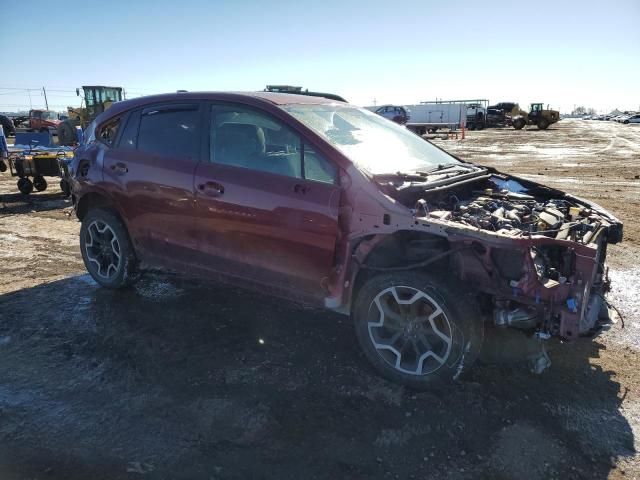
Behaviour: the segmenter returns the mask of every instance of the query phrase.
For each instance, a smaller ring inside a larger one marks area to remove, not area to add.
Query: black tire
[[[72,123],[66,120],[59,124],[57,128],[58,144],[62,146],[67,146],[75,144],[77,142],[76,131],[75,127]]]
[[[547,129],[549,125],[549,121],[545,118],[541,118],[537,123],[538,129],[542,130],[546,130]]]
[[[629,124],[630,123],[629,120],[625,120],[624,119],[623,124]]]
[[[427,274],[413,271],[401,271],[379,274],[367,280],[357,293],[352,314],[359,343],[366,357],[382,376],[394,382],[416,389],[432,388],[455,381],[473,364],[480,351],[483,335],[482,319],[471,290],[442,279],[437,279]],[[379,306],[404,295],[416,300],[409,306],[396,303],[398,311],[389,313],[394,307],[388,303],[384,314]],[[416,309],[414,313],[402,312],[403,308]],[[412,342],[413,354],[405,349]],[[413,365],[402,363],[414,357]],[[384,326],[388,315],[390,315],[389,326]],[[406,321],[413,316],[422,320]],[[415,344],[422,344],[423,352]],[[405,325],[399,329],[394,324]],[[430,315],[434,321],[427,320]]]
[[[518,118],[513,120],[513,126],[516,130],[520,130],[523,128],[524,128],[526,122],[525,122],[523,118]]]
[[[59,185],[62,192],[65,197],[69,197],[71,194],[71,187],[69,181],[63,178],[62,180],[61,178]]]
[[[21,193],[26,195],[30,194],[33,190],[34,185],[33,184],[29,178],[23,177],[18,180],[17,185],[18,188]]]
[[[105,209],[91,209],[82,220],[80,235],[80,250],[87,270],[95,281],[104,288],[119,289],[127,287],[137,279],[137,258],[125,226],[118,216],[114,211]],[[114,246],[114,239],[116,240],[118,255]],[[111,252],[106,251],[107,247],[111,248]]]
[[[34,177],[33,181],[33,185],[38,192],[46,190],[48,185],[44,177],[40,175]]]
[[[6,171],[8,167],[4,160],[1,160],[0,158],[0,173],[2,173]]]

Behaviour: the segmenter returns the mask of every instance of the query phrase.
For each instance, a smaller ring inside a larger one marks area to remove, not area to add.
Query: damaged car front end
[[[539,344],[539,355],[532,360],[532,369],[539,373],[549,365],[543,341],[554,337],[566,343],[598,332],[610,322],[605,295],[610,288],[606,261],[607,246],[622,241],[622,223],[598,205],[553,188],[461,160],[417,136],[408,137],[397,129],[394,133],[402,140],[370,125],[352,112],[336,113],[329,128],[319,132],[354,162],[344,186],[340,219],[344,234],[338,244],[336,266],[326,306],[348,311],[354,318],[361,345],[374,365],[389,378],[419,388],[430,382],[424,378],[437,373],[447,378],[457,378],[463,367],[467,368],[478,353],[484,329],[490,323],[500,329],[518,330]],[[437,305],[424,313],[412,305],[421,294],[444,292]],[[380,298],[368,293],[369,284],[386,275],[372,292],[395,288],[392,301],[382,304]],[[432,316],[450,306],[447,318],[453,334],[447,338],[443,332],[448,328],[434,324]],[[459,348],[447,350],[447,361],[433,345],[441,341]],[[434,359],[442,362],[430,372],[424,365]],[[460,316],[474,317],[472,321],[460,320]],[[393,329],[394,322],[401,324],[403,329]],[[389,324],[386,333],[377,331]],[[480,329],[467,325],[481,323]]]
[[[617,219],[597,205],[556,190],[499,173],[494,170],[473,166],[472,178],[438,186],[437,179],[422,186],[418,183],[396,185],[389,183],[383,185],[387,194],[407,205],[413,203],[416,221],[422,225],[439,225],[446,233],[451,248],[457,251],[452,257],[452,267],[458,276],[492,298],[494,325],[534,331],[570,342],[580,336],[591,335],[602,327],[604,294],[610,289],[605,261],[607,245],[622,240],[622,225]],[[447,177],[450,169],[435,171]],[[466,165],[454,168],[466,169]]]
[[[418,174],[424,178],[382,175],[376,179],[382,194],[411,209],[413,226],[408,245],[436,245],[436,251],[423,250],[425,261],[418,254],[413,265],[399,262],[403,267],[445,272],[460,281],[460,286],[477,293],[479,311],[496,327],[522,331],[522,342],[537,343],[535,354],[528,353],[529,367],[538,374],[550,366],[544,341],[554,337],[564,342],[575,341],[578,337],[595,335],[610,323],[605,295],[610,287],[606,262],[607,246],[622,240],[622,224],[614,216],[595,204],[554,189],[500,173],[493,169],[461,163],[438,168],[431,172]],[[367,266],[367,255],[361,259],[361,266]],[[442,239],[438,244],[433,237]]]

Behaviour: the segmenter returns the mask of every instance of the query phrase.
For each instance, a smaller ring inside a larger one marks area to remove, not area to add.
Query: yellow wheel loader
[[[529,112],[524,111],[520,109],[519,105],[515,105],[511,113],[511,119],[513,127],[517,130],[523,129],[526,125],[536,125],[541,130],[547,129],[550,125],[559,121],[559,112],[554,110],[544,109],[542,103],[532,103]]]
[[[61,145],[72,145],[77,143],[76,127],[80,126],[84,130],[90,122],[114,103],[122,100],[123,89],[120,87],[96,86],[82,86],[82,96],[79,89],[76,90],[77,95],[82,97],[81,107],[68,107],[68,114],[69,118],[59,124],[57,128],[58,142]]]

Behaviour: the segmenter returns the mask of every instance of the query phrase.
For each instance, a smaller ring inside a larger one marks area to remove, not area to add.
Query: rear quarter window
[[[110,121],[105,124],[100,126],[97,135],[98,140],[108,146],[113,146],[120,126],[121,118],[117,118]]]
[[[138,129],[140,120],[140,110],[131,113],[127,118],[126,123],[119,140],[118,145],[119,148],[130,149],[135,149],[137,146]]]

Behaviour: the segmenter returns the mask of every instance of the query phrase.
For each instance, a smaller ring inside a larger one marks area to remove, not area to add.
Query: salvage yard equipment
[[[44,177],[49,176],[60,177],[60,187],[66,197],[70,195],[70,185],[68,181],[68,175],[67,163],[73,156],[73,151],[65,147],[56,148],[38,147],[36,141],[32,141],[26,149],[22,148],[18,149],[14,147],[10,148],[8,162],[10,171],[12,176],[18,177],[17,186],[19,191],[26,195],[30,194],[34,189],[39,192],[47,189],[48,183]]]
[[[542,103],[532,103],[530,106],[530,110],[528,113],[520,109],[518,104],[515,105],[512,111],[511,118],[512,125],[516,130],[520,130],[526,125],[536,125],[541,130],[547,129],[550,125],[559,121],[559,112],[554,110],[544,109]]]
[[[107,109],[115,102],[121,101],[123,97],[123,89],[119,87],[95,86],[82,86],[84,107],[68,107],[68,112],[69,118],[62,122],[58,126],[58,143],[61,145],[73,145],[78,143],[76,132],[76,127],[80,127],[84,130],[92,120]],[[80,89],[76,89],[77,96],[80,96]]]

